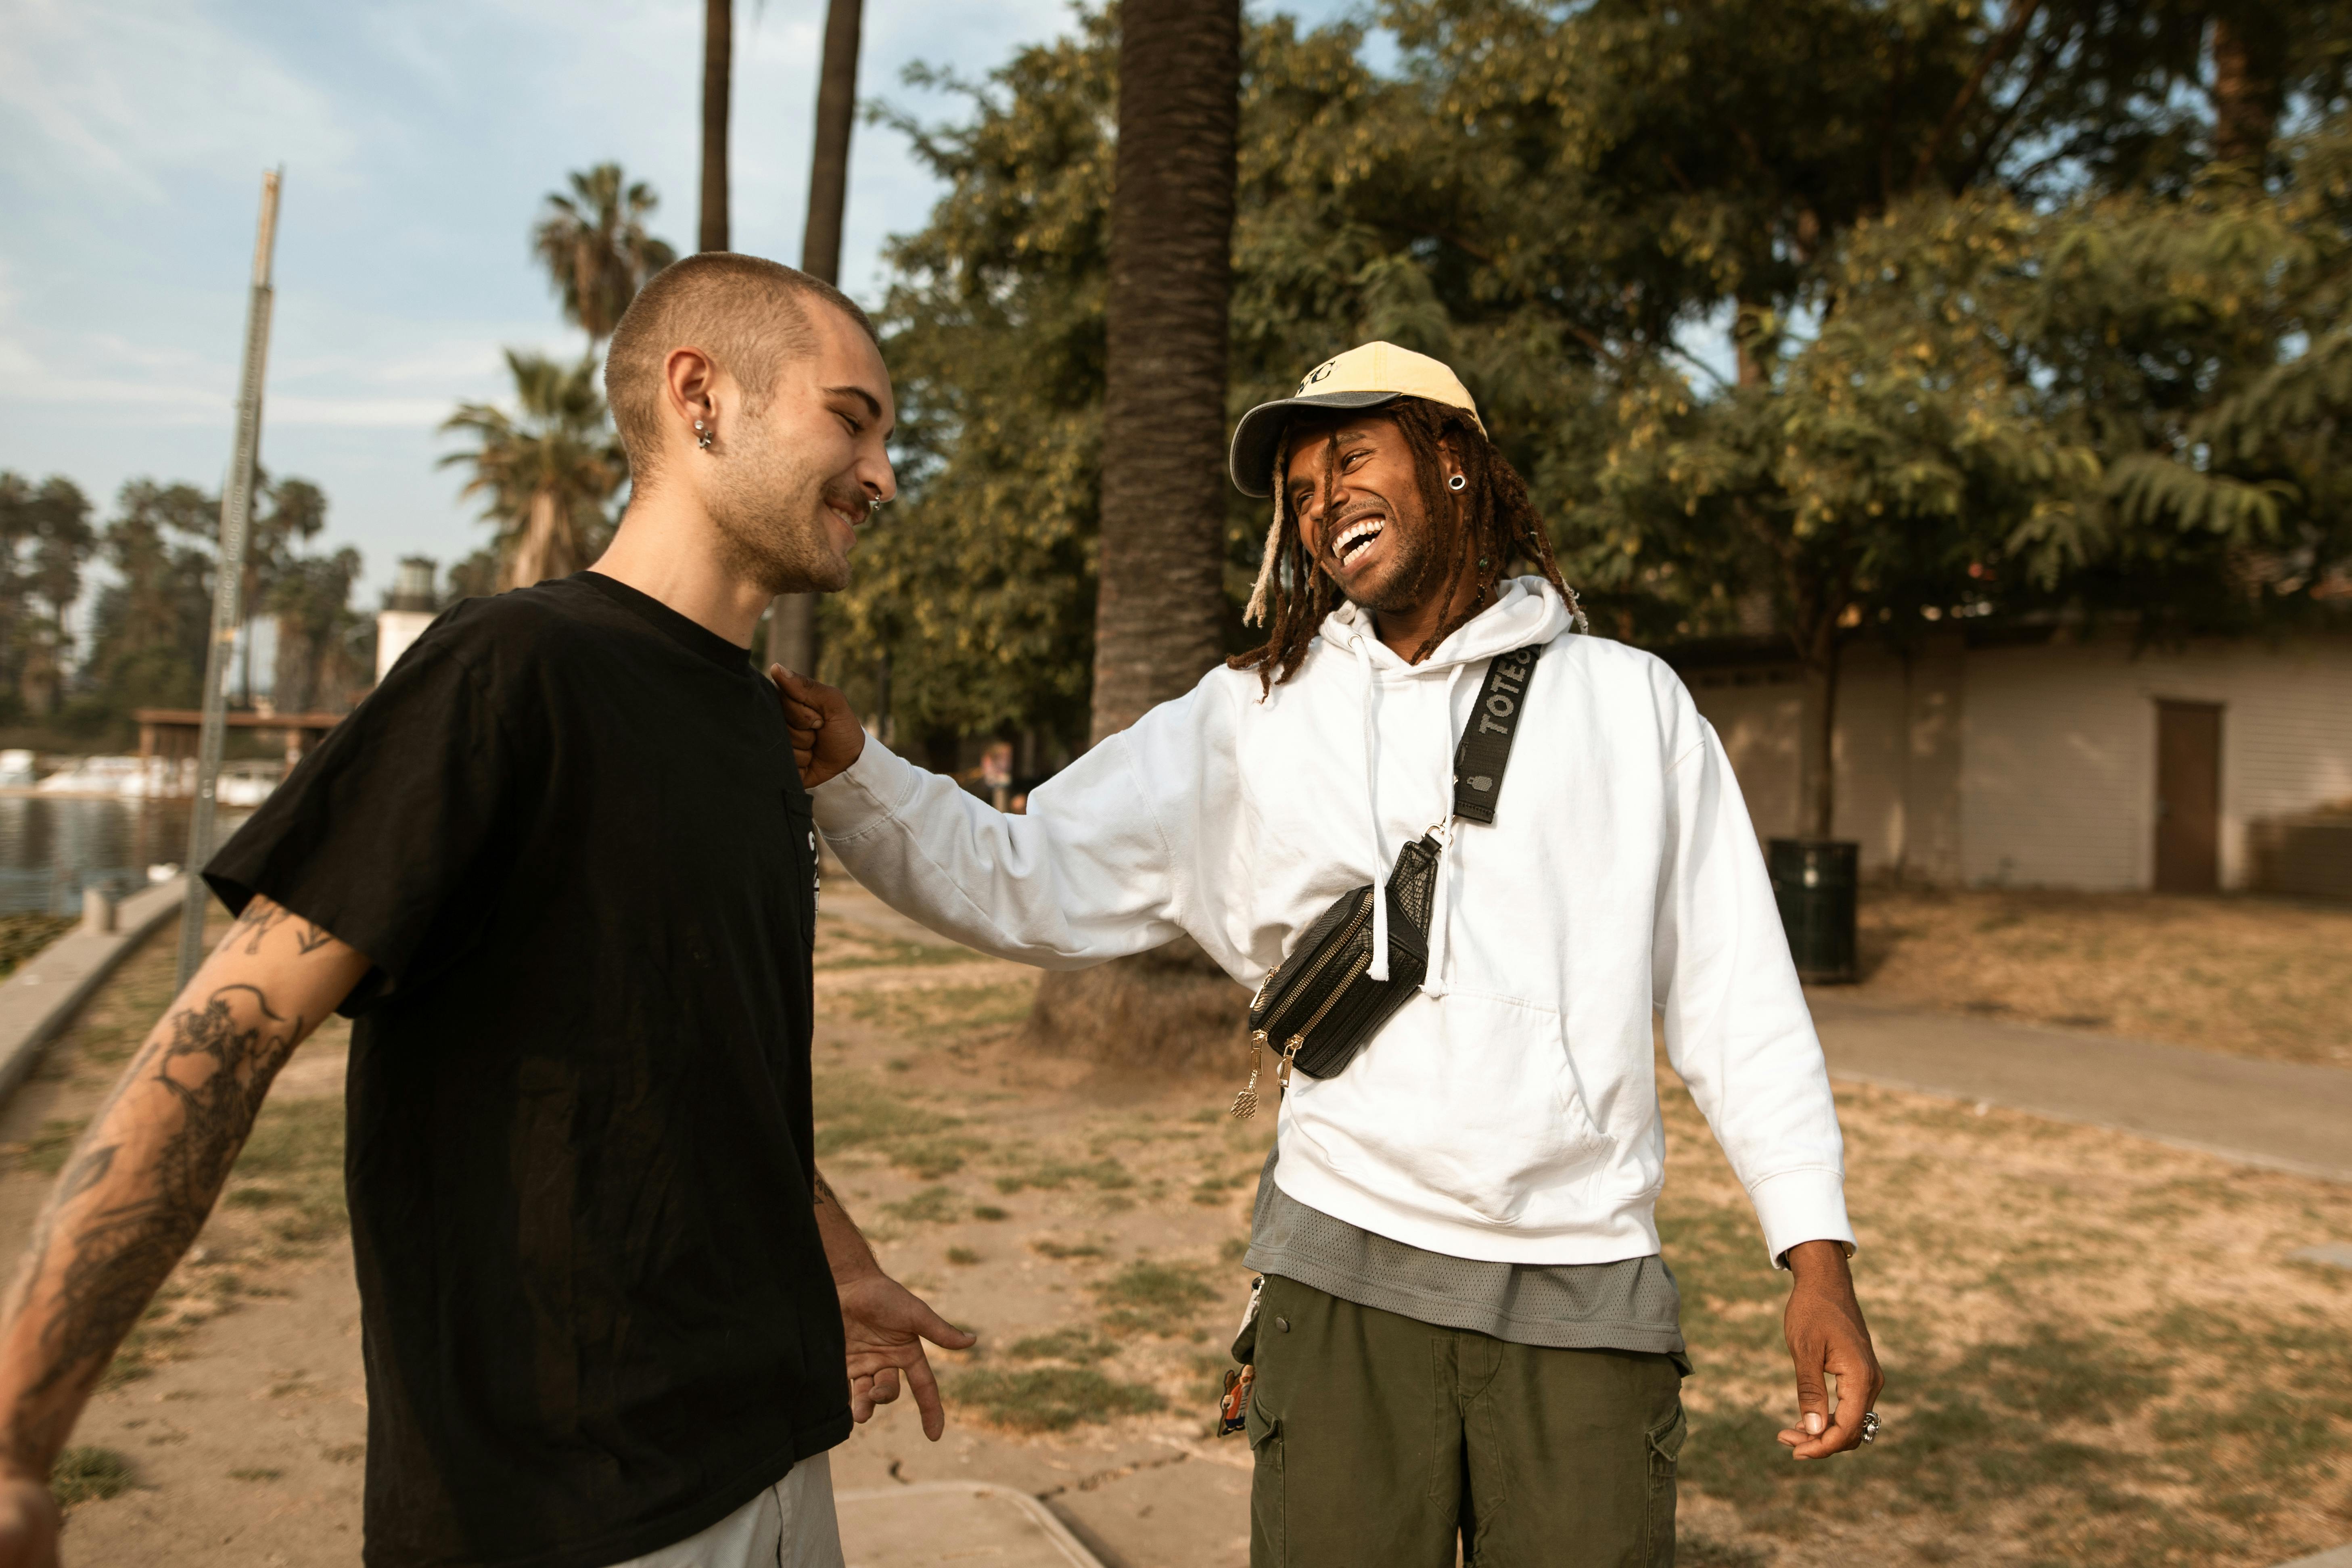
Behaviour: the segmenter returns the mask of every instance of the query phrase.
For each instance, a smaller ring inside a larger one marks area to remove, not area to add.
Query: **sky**
[[[688,252],[698,234],[701,4],[688,0],[0,0],[0,469],[70,478],[110,516],[115,492],[136,476],[217,487],[227,467],[262,171],[284,165],[261,461],[271,473],[313,479],[330,498],[322,546],[357,545],[367,562],[358,603],[373,605],[405,554],[454,563],[489,537],[436,428],[459,400],[497,400],[504,392],[503,345],[576,354],[585,341],[564,324],[527,240],[542,199],[570,171],[613,159],[662,195],[652,230]],[[738,0],[730,159],[733,247],[798,262],[824,0]],[[933,121],[956,114],[957,102],[903,86],[903,68],[925,60],[972,77],[1069,25],[1066,0],[866,0],[858,92]],[[940,190],[893,131],[860,124],[853,138],[842,283],[875,303],[886,237],[919,227]],[[1349,11],[1347,0],[1297,0],[1276,6],[1318,23]]]

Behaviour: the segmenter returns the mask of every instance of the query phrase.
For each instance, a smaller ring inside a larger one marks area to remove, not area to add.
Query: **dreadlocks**
[[[1488,594],[1516,563],[1529,563],[1563,595],[1581,631],[1584,620],[1575,593],[1563,582],[1544,522],[1532,505],[1524,482],[1503,455],[1464,412],[1429,400],[1406,396],[1376,411],[1394,423],[1413,455],[1421,503],[1439,544],[1424,566],[1424,588],[1456,580],[1465,569],[1473,587],[1459,607],[1409,658],[1418,664],[1478,612]],[[1273,477],[1275,512],[1260,577],[1244,619],[1269,627],[1265,645],[1228,659],[1229,668],[1259,672],[1264,692],[1295,676],[1316,629],[1340,601],[1340,589],[1312,556],[1287,501],[1287,468],[1294,438],[1303,430],[1328,428],[1360,415],[1300,416],[1277,447]],[[1328,507],[1337,483],[1336,447],[1327,454],[1320,482]],[[1460,493],[1447,489],[1444,447],[1449,449],[1466,482]]]

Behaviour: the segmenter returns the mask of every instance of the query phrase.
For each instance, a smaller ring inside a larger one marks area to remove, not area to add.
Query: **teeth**
[[[1378,518],[1368,519],[1351,526],[1339,535],[1331,547],[1335,558],[1345,560],[1351,552],[1351,548],[1360,541],[1366,542],[1380,535],[1384,531],[1384,522]]]

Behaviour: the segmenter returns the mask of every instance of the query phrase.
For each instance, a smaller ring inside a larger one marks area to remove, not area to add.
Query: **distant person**
[[[458,606],[441,617],[205,869],[237,922],[156,1026],[66,1168],[0,1327],[0,1568],[46,1568],[58,1558],[48,1469],[122,1338],[205,1222],[277,1071],[331,1009],[352,1016],[347,1172],[369,1403],[363,1561],[372,1568],[840,1565],[826,1452],[908,1381],[933,1439],[943,1416],[921,1342],[971,1343],[884,1274],[812,1160],[811,1038],[816,842],[782,714],[745,647],[774,595],[842,587],[856,526],[891,495],[892,388],[864,314],[824,282],[747,256],[700,254],[652,279],[613,335],[605,379],[635,489],[614,542],[591,572]]]
[[[1350,1061],[1297,1055],[1324,1014],[1269,1032],[1287,1083],[1246,1260],[1266,1277],[1234,1353],[1255,1366],[1244,1420],[1255,1458],[1252,1563],[1446,1568],[1457,1560],[1573,1568],[1671,1563],[1685,1346],[1652,1213],[1664,1176],[1652,1020],[1751,1196],[1770,1260],[1793,1271],[1786,1320],[1800,1417],[1780,1440],[1809,1460],[1871,1440],[1881,1377],[1849,1272],[1841,1138],[1827,1076],[1748,818],[1721,743],[1664,662],[1583,629],[1528,496],[1447,366],[1381,342],[1318,366],[1293,396],[1250,411],[1234,434],[1231,475],[1275,504],[1252,614],[1271,637],[1029,793],[1025,816],[1006,816],[866,740],[839,692],[807,680],[784,683],[820,827],[853,875],[893,907],[976,949],[1052,968],[1076,968],[1191,936],[1241,984],[1337,1006],[1334,973],[1402,1005]],[[1397,876],[1401,898],[1335,904]]]

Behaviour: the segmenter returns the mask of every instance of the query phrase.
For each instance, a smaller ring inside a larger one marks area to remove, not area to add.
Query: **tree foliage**
[[[471,448],[445,455],[441,466],[464,465],[472,471],[460,494],[484,497],[483,518],[497,529],[498,589],[523,586],[581,570],[600,552],[611,530],[604,508],[626,478],[626,459],[609,422],[593,356],[568,365],[528,351],[509,349],[505,356],[514,384],[516,412],[488,404],[463,403],[440,428],[471,437]]]
[[[628,181],[619,163],[607,163],[569,174],[570,193],[550,193],[532,237],[533,251],[547,270],[566,320],[589,333],[592,348],[607,339],[644,281],[676,258],[674,247],[648,232],[645,226],[659,201],[649,184]]]
[[[1454,363],[1533,491],[1604,630],[1646,640],[1776,627],[1830,691],[1841,641],[1871,632],[1906,639],[1949,615],[2130,611],[2147,636],[2324,612],[2344,580],[2343,416],[2352,356],[2342,332],[2347,18],[2336,2],[2119,6],[2096,0],[1754,0],[1694,8],[1618,1],[1388,0],[1376,13],[1398,45],[1394,69],[1370,70],[1352,25],[1306,31],[1277,16],[1250,26],[1245,49],[1229,417],[1349,343],[1382,336]],[[948,127],[897,122],[950,188],[924,228],[896,242],[885,327],[905,411],[907,500],[868,546],[841,613],[852,643],[895,649],[898,713],[927,728],[1060,724],[1083,708],[1116,18],[1085,11],[1068,37],[1024,51],[965,91],[970,116]],[[1236,605],[1261,524],[1236,503],[1227,537]]]
[[[83,569],[97,543],[87,497],[68,480],[55,475],[38,484],[12,472],[0,472],[0,704],[13,698],[20,712],[41,719],[56,712],[71,642],[65,629],[66,609],[80,596]]]

